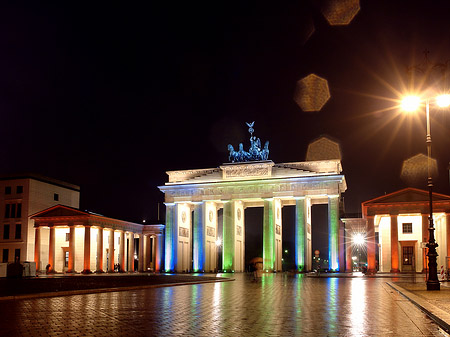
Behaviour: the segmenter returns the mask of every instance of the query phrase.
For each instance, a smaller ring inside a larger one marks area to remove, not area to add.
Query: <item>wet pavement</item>
[[[441,328],[407,299],[387,284],[391,279],[358,277],[352,278],[326,277],[314,278],[303,275],[267,274],[256,283],[247,274],[234,274],[235,281],[167,287],[47,298],[39,298],[10,301],[0,301],[0,336],[44,336],[53,335],[76,336],[279,336],[448,336]]]

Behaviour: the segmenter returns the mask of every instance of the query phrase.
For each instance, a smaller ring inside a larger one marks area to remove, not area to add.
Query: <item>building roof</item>
[[[76,191],[80,191],[80,186],[76,185],[56,179],[44,176],[39,174],[33,173],[17,173],[13,174],[10,174],[0,175],[0,181],[16,180],[23,179],[33,179],[39,181],[57,186],[62,187]]]

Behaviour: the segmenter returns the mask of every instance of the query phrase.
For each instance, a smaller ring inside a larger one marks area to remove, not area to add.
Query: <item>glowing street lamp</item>
[[[354,235],[353,233],[352,239],[353,245],[357,246],[358,254],[358,271],[361,267],[361,250],[366,241],[364,235],[361,233],[355,233]]]
[[[218,237],[215,242],[217,249],[217,271],[219,271],[219,267],[220,255],[219,256],[220,249],[222,245],[222,239],[219,237]]]
[[[428,256],[428,267],[427,290],[440,290],[440,285],[437,274],[437,254],[436,249],[438,245],[435,240],[433,218],[432,193],[433,183],[432,184],[431,165],[432,158],[431,157],[431,132],[429,111],[430,109],[430,98],[425,98],[427,132],[426,136],[427,152],[427,165],[428,179],[429,201],[429,239],[426,246],[429,248],[427,256]],[[406,111],[410,112],[415,111],[419,108],[423,100],[417,96],[406,96],[402,101],[402,108]],[[444,94],[445,95],[440,95],[435,98],[435,102],[438,107],[442,108],[450,106],[450,95]]]

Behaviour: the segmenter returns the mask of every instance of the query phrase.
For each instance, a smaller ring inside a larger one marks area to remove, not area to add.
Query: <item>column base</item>
[[[106,273],[112,274],[110,273],[115,273],[115,270],[108,270]]]
[[[92,271],[90,269],[86,269],[81,272],[83,274],[92,274]]]
[[[400,273],[400,270],[398,269],[392,269],[391,268],[390,273]]]
[[[375,269],[368,269],[366,273],[366,275],[375,275],[377,272],[377,270]]]
[[[431,280],[433,281],[428,280],[427,283],[427,290],[440,290],[440,285],[439,281],[437,281]]]
[[[104,272],[101,268],[100,270],[96,270],[95,273],[98,274],[104,273]]]

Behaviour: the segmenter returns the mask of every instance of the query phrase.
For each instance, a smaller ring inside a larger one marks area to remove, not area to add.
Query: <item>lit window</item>
[[[412,223],[403,223],[402,225],[403,229],[403,233],[405,234],[409,233],[413,233],[412,228]]]
[[[66,233],[65,236],[66,236],[65,241],[68,242],[70,237],[70,233]]]

